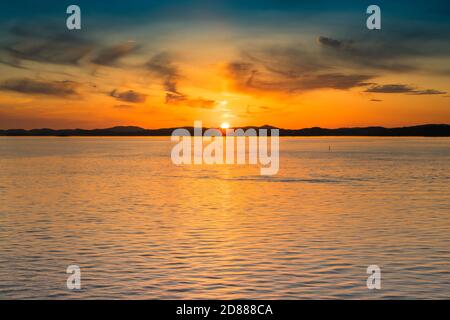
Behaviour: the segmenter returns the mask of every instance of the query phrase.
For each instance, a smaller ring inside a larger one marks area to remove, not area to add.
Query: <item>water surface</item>
[[[236,299],[243,298],[268,299],[450,298],[450,138],[281,138],[280,173],[273,177],[260,177],[258,167],[217,165],[201,166],[174,166],[170,159],[171,142],[168,137],[90,137],[84,138],[0,137],[0,298],[57,298]],[[73,264],[80,265],[82,274],[82,291],[72,292],[66,288],[66,267]],[[366,268],[374,263],[382,269],[382,290],[368,291]]]

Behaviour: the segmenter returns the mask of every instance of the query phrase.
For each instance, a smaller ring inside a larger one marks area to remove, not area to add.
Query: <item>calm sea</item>
[[[206,165],[202,166],[174,166],[170,160],[171,143],[168,137],[20,138],[0,137],[0,299],[69,298],[228,299],[251,298],[259,299],[400,298],[450,298],[450,138],[281,138],[280,174],[272,177],[261,177],[257,166]],[[82,290],[70,292],[66,287],[66,267],[80,265]],[[382,273],[382,290],[368,290],[366,286],[368,265],[379,265]]]

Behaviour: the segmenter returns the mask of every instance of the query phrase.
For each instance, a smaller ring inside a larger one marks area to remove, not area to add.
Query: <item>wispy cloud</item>
[[[355,29],[346,33],[346,38],[342,38],[338,36],[326,36],[322,35],[317,38],[317,42],[321,49],[321,54],[323,58],[328,59],[330,63],[341,66],[352,66],[384,72],[411,72],[418,71],[436,74],[442,74],[442,67],[427,63],[432,60],[444,62],[450,56],[450,43],[446,40],[444,31],[440,32],[430,24],[423,24],[411,26],[408,24],[397,25],[396,31],[392,30],[385,32],[368,34],[360,29]]]
[[[95,41],[87,37],[82,33],[77,33],[66,31],[60,31],[60,28],[55,28],[50,26],[33,28],[21,26],[13,26],[9,31],[9,41],[3,41],[0,45],[0,62],[13,67],[24,68],[23,61],[32,61],[46,64],[69,65],[79,65],[83,62],[106,66],[117,66],[121,59],[137,51],[139,47],[134,41],[128,41],[113,45],[104,44],[99,41]]]
[[[316,41],[320,46],[322,50],[322,59],[327,60],[337,66],[359,68],[368,68],[380,71],[385,71],[406,72],[415,70],[419,67],[412,63],[406,63],[404,58],[414,56],[413,51],[408,50],[401,45],[393,43],[388,39],[381,41],[365,40],[367,41],[345,40],[340,40],[329,37],[319,36]],[[391,49],[386,50],[387,46]]]
[[[22,79],[11,79],[7,80],[0,84],[0,90],[7,90],[25,94],[49,95],[52,96],[63,97],[78,96],[79,94],[76,89],[81,85],[77,82],[69,81],[43,81],[24,78]]]
[[[396,93],[400,93],[414,95],[437,95],[446,94],[446,92],[434,89],[428,89],[422,90],[408,85],[402,84],[388,84],[384,85],[375,85],[365,90],[365,92],[374,93],[389,93],[391,94]]]
[[[302,73],[293,68],[284,72],[276,72],[272,71],[278,66],[272,64],[272,68],[268,68],[264,65],[257,65],[250,63],[239,61],[227,64],[227,70],[229,75],[238,89],[245,90],[274,91],[291,93],[321,89],[339,89],[344,90],[367,85],[367,82],[374,77],[369,74],[355,74],[331,73],[311,71]]]
[[[379,85],[373,80],[388,73],[409,72],[420,70],[437,73],[441,72],[415,62],[415,58],[421,57],[425,53],[425,57],[444,56],[450,52],[450,48],[441,45],[440,41],[433,42],[433,37],[428,39],[419,33],[419,35],[412,36],[404,35],[402,41],[392,36],[355,40],[340,40],[332,37],[318,36],[315,45],[306,46],[298,43],[264,46],[248,48],[243,51],[240,57],[228,63],[225,68],[229,78],[236,89],[246,91],[269,92],[267,91],[294,93],[319,89],[331,89],[348,90],[353,88],[370,86],[365,92],[392,93],[403,93],[413,95],[432,95],[445,94],[444,91],[433,89],[424,90],[404,85]],[[427,53],[437,49],[441,49],[440,53]],[[420,44],[429,46],[423,49]]]
[[[32,32],[28,28],[20,27],[15,27],[10,30],[13,39],[7,43],[2,43],[1,48],[3,58],[1,60],[12,66],[21,67],[21,61],[31,61],[43,63],[67,65],[76,65],[94,49],[94,43],[76,34],[67,32],[56,33],[49,28],[41,28]]]
[[[177,87],[177,83],[179,76],[178,68],[175,65],[173,61],[173,56],[167,52],[162,52],[153,56],[148,62],[146,66],[152,73],[163,80],[165,90],[169,92],[178,93]]]
[[[165,99],[165,103],[169,105],[187,106],[195,108],[201,108],[210,109],[215,107],[216,103],[214,100],[206,99],[201,97],[197,98],[193,98],[186,94],[180,92],[178,85],[180,74],[179,70],[174,61],[174,55],[167,52],[160,52],[152,57],[146,64],[147,69],[162,80],[166,92]]]
[[[325,46],[333,47],[334,48],[341,48],[342,44],[342,42],[338,40],[322,36],[319,36],[317,40],[318,40],[319,43]]]
[[[96,57],[91,61],[94,63],[100,65],[109,66],[113,66],[117,64],[119,60],[133,53],[138,49],[138,45],[132,41],[128,41],[123,43],[112,46],[102,49]]]
[[[110,95],[118,100],[127,102],[136,103],[142,103],[146,101],[146,99],[147,95],[131,90],[120,92],[116,89],[110,93]]]
[[[212,100],[201,98],[189,98],[188,96],[181,94],[171,93],[167,93],[166,96],[166,104],[175,105],[187,106],[195,108],[198,108],[211,109],[215,107],[216,103],[214,100]]]

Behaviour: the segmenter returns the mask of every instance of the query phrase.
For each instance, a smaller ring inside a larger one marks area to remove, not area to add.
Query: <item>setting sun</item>
[[[223,129],[227,129],[231,127],[230,126],[229,123],[225,122],[223,123],[219,126]]]

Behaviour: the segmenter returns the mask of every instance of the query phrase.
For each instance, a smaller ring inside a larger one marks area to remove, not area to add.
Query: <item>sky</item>
[[[434,123],[450,123],[450,22],[450,3],[446,1],[252,1],[219,0],[213,1],[150,1],[146,0],[108,1],[91,0],[87,1],[10,1],[1,2],[0,19],[0,129],[25,128],[102,128],[124,125],[158,128],[189,126],[200,120],[206,126],[213,127],[227,121],[232,127],[269,124],[283,128],[381,126],[391,127]],[[81,9],[81,30],[66,30],[66,7],[76,3]],[[368,30],[366,26],[366,8],[374,3],[381,8],[381,30]]]

